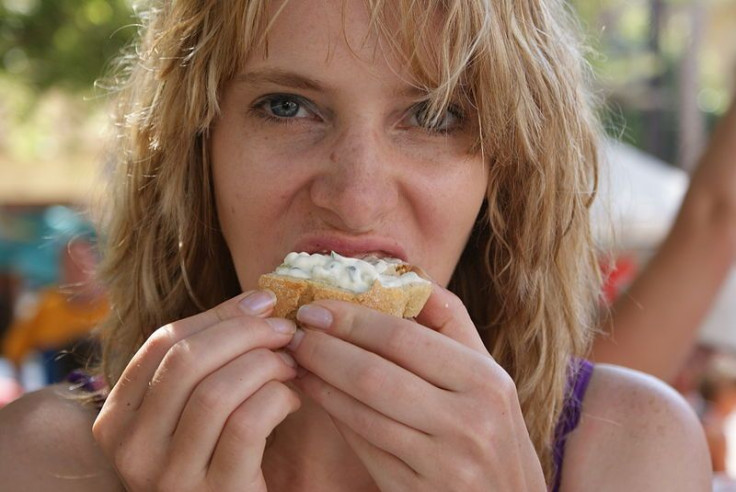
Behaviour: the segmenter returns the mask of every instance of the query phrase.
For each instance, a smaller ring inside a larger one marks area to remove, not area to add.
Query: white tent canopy
[[[600,172],[599,194],[592,209],[592,219],[595,233],[599,242],[604,248],[646,250],[653,249],[666,235],[678,211],[688,185],[688,177],[685,172],[631,146],[614,140],[610,140],[605,143]]]

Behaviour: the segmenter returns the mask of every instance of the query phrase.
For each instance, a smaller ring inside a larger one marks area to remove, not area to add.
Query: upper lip
[[[343,256],[356,257],[368,254],[372,254],[382,257],[392,257],[407,262],[407,255],[404,249],[396,240],[387,237],[375,236],[356,237],[331,234],[311,234],[300,239],[294,246],[295,252],[320,253],[333,251]]]

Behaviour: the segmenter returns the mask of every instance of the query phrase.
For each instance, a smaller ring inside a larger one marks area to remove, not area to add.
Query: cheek
[[[285,194],[288,184],[280,171],[288,160],[285,156],[279,156],[271,150],[273,146],[268,136],[253,135],[252,129],[239,125],[235,117],[226,118],[222,122],[221,126],[213,130],[211,152],[214,187],[218,212],[223,229],[231,229],[230,222],[237,222],[237,230],[247,230],[249,225],[255,222]]]
[[[423,217],[425,228],[425,241],[430,249],[429,258],[434,270],[429,272],[439,283],[447,284],[464,249],[486,194],[488,172],[480,159],[474,159],[459,166],[454,166],[453,172],[442,177],[436,176],[432,183],[426,183],[423,193],[425,202]]]
[[[482,203],[486,195],[488,174],[487,168],[479,158],[474,158],[454,167],[454,172],[440,181],[440,185],[437,194],[440,198],[436,199],[438,212],[444,219],[450,229],[457,232],[464,231],[469,233]]]
[[[249,146],[247,153],[244,149],[248,144],[213,132],[212,169],[215,200],[220,227],[229,250],[241,285],[244,289],[253,287],[263,265],[268,265],[276,261],[268,255],[274,250],[272,246],[279,237],[278,220],[288,193],[288,185],[268,170],[273,161],[253,146]]]

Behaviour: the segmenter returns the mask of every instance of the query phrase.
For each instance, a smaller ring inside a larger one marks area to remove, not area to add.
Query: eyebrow
[[[328,91],[331,89],[318,80],[300,75],[296,73],[278,69],[265,69],[241,73],[234,78],[234,83],[242,83],[252,85],[261,85],[269,83],[291,88],[316,91]]]
[[[330,86],[316,79],[310,78],[290,71],[272,68],[239,73],[234,77],[233,82],[240,84],[244,84],[256,86],[267,84],[272,84],[295,89],[308,90],[318,92],[332,92],[333,90]],[[393,91],[394,95],[403,97],[418,98],[425,94],[425,91],[413,86],[408,86]]]

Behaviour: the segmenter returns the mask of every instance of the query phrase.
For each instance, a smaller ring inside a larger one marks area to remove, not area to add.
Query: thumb
[[[487,354],[489,354],[464,304],[455,294],[437,284],[433,284],[433,290],[425,306],[416,318],[417,322],[442,334],[474,350]]]

